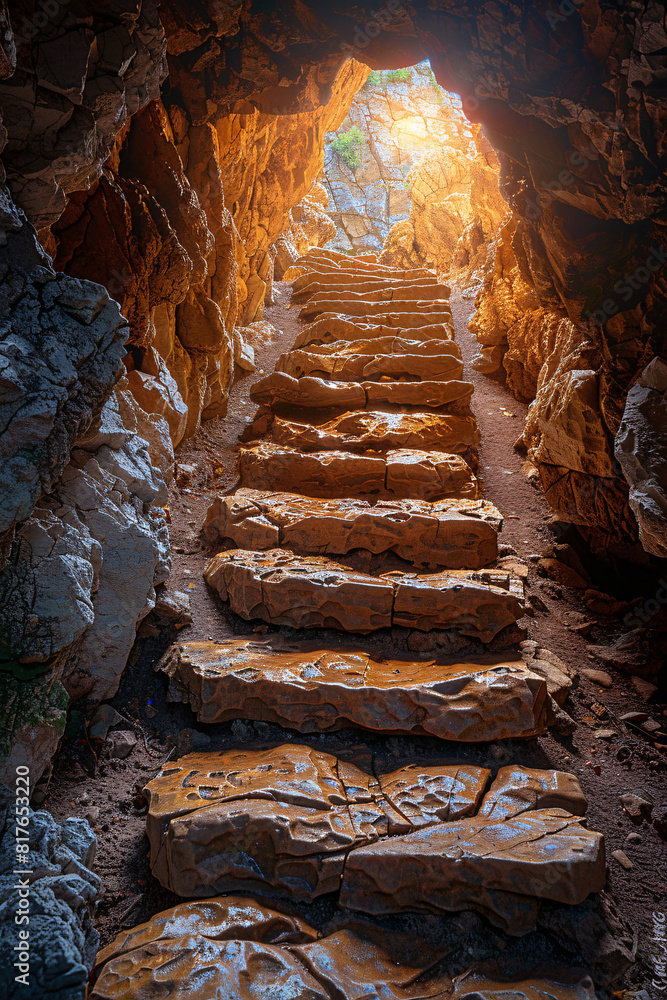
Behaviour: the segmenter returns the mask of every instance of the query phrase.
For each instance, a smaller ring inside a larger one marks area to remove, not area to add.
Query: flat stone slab
[[[381,292],[359,293],[343,291],[333,292],[322,292],[312,297],[300,310],[299,319],[307,321],[314,319],[323,312],[335,312],[360,316],[372,316],[379,313],[389,311],[393,306],[404,312],[416,312],[422,314],[450,313],[448,298],[435,299],[428,296],[428,289],[424,289],[424,298],[402,298],[400,292]]]
[[[314,344],[329,344],[339,341],[353,341],[361,339],[378,339],[388,336],[396,336],[398,331],[407,340],[426,341],[433,340],[440,341],[453,339],[453,328],[450,323],[444,324],[433,324],[429,317],[424,317],[420,323],[397,331],[396,326],[382,325],[375,322],[368,324],[361,319],[354,319],[335,315],[328,318],[321,318],[308,325],[296,337],[293,347],[298,348]]]
[[[379,337],[360,337],[353,340],[346,339],[309,346],[309,352],[322,355],[344,355],[348,356],[372,354],[417,354],[430,357],[451,356],[461,359],[460,349],[457,343],[449,339],[413,339],[403,335],[399,336],[395,332]]]
[[[155,915],[149,922],[121,932],[110,945],[98,952],[90,1000],[145,1000],[148,996],[174,1000],[278,1000],[355,1000],[368,995],[368,983],[383,1000],[459,1000],[596,1000],[590,978],[582,983],[566,971],[549,972],[553,979],[507,982],[489,971],[474,968],[456,981],[452,994],[450,978],[443,972],[434,977],[431,966],[450,951],[449,944],[424,946],[416,963],[413,942],[404,935],[384,932],[381,939],[352,927],[341,927],[325,936],[301,919],[264,906],[247,897],[229,896],[183,903]]]
[[[463,365],[457,350],[434,355],[402,353],[389,355],[382,353],[372,354],[326,353],[301,350],[294,350],[279,357],[275,369],[299,379],[304,376],[314,376],[339,381],[350,382],[377,381],[387,378],[415,381],[462,381]]]
[[[455,406],[457,410],[468,406],[474,387],[472,383],[463,381],[436,382],[432,381],[410,382],[401,381],[381,382],[345,382],[328,380],[314,376],[294,377],[282,372],[275,372],[253,384],[250,390],[250,397],[254,402],[274,408],[278,406],[291,406],[311,409],[328,408],[340,408],[351,410],[378,407],[384,404],[390,406],[409,405],[423,407],[438,408]]]
[[[500,570],[450,570],[445,572],[424,574],[392,572],[376,576],[357,572],[321,556],[302,556],[280,548],[262,552],[234,549],[216,554],[203,570],[206,581],[235,612],[247,620],[258,619],[295,628],[335,628],[350,632],[367,633],[393,624],[421,630],[437,628],[456,628],[464,634],[489,642],[505,627],[523,616],[523,582]]]
[[[438,664],[434,661],[374,660],[367,652],[351,649],[323,649],[312,643],[290,643],[252,637],[217,643],[211,641],[179,643],[173,646],[160,665],[170,678],[170,700],[188,702],[201,723],[214,724],[239,718],[276,723],[305,733],[331,731],[352,725],[377,733],[427,735],[465,743],[533,737],[547,730],[547,698],[545,681],[528,670],[520,657],[477,657],[463,663]],[[512,782],[504,779],[490,816],[498,818],[506,800],[521,793]],[[538,799],[530,790],[531,802]]]
[[[305,275],[295,279],[292,286],[291,303],[295,304],[306,301],[314,296],[329,294],[336,297],[340,297],[343,281],[346,291],[361,295],[373,295],[372,301],[390,301],[395,297],[403,299],[422,299],[429,296],[435,299],[448,301],[450,292],[448,286],[439,283],[430,278],[415,279],[408,282],[386,277],[377,277],[362,275],[348,276],[343,279],[336,275],[319,275]]]
[[[260,550],[283,547],[300,554],[341,555],[358,548],[378,554],[390,551],[416,566],[440,566],[452,569],[478,569],[494,561],[498,556],[497,538],[502,516],[492,503],[481,500],[444,500],[433,502],[414,500],[379,501],[373,505],[362,499],[321,500],[294,494],[240,489],[234,495],[219,495],[210,506],[204,527],[208,540],[230,539],[240,548]]]
[[[324,322],[335,320],[347,321],[357,324],[361,323],[376,326],[388,327],[402,333],[411,328],[421,328],[426,324],[443,326],[449,330],[450,334],[446,339],[454,339],[454,333],[452,315],[448,308],[438,313],[426,313],[413,311],[399,303],[390,311],[380,311],[373,309],[368,312],[348,313],[343,309],[339,310],[333,310],[321,313],[318,319]],[[417,339],[411,334],[412,339]]]
[[[400,448],[434,452],[439,451],[455,454],[466,454],[475,452],[480,440],[480,434],[474,417],[433,413],[426,411],[403,413],[361,410],[345,413],[321,424],[304,423],[276,416],[270,428],[271,440],[306,452],[331,450],[360,451],[386,451]]]
[[[458,455],[402,449],[392,450],[383,455],[359,455],[349,452],[324,451],[308,453],[272,442],[262,442],[252,447],[239,448],[241,482],[245,487],[268,490],[295,491],[311,497],[338,498],[362,495],[387,493],[396,497],[432,500],[451,497],[475,499],[478,492],[476,477],[468,464]]]
[[[525,905],[533,911],[541,898],[574,905],[605,886],[604,838],[584,826],[581,819],[561,808],[525,810],[498,820],[482,815],[490,771],[474,765],[411,765],[375,779],[351,764],[304,746],[289,744],[269,750],[191,754],[166,766],[146,787],[149,805],[147,832],[151,846],[151,868],[162,885],[182,896],[201,897],[217,892],[271,888],[294,899],[311,900],[324,893],[340,891],[341,906],[372,914],[421,909],[443,912],[468,908],[479,909],[503,926]],[[532,780],[530,768],[522,770],[527,784]]]

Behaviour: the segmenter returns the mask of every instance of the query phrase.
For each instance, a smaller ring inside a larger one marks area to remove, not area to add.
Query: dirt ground
[[[654,743],[620,721],[620,716],[634,709],[662,722],[667,713],[661,693],[645,703],[627,674],[606,666],[614,683],[606,689],[582,677],[566,708],[577,724],[573,736],[546,735],[536,740],[464,746],[425,738],[379,737],[349,729],[321,736],[305,736],[273,725],[240,721],[212,727],[200,727],[187,707],[166,702],[166,678],[153,668],[176,635],[149,616],[139,630],[138,640],[113,705],[124,718],[115,728],[133,732],[138,742],[127,760],[111,760],[107,745],[91,743],[75,720],[56,760],[45,806],[58,818],[89,814],[98,835],[97,869],[106,888],[96,915],[103,946],[119,933],[180,900],[161,888],[150,874],[142,788],[166,758],[179,756],[192,749],[266,746],[287,741],[305,742],[382,773],[414,760],[476,763],[494,768],[512,762],[575,772],[589,801],[588,825],[605,834],[609,877],[605,897],[574,908],[545,904],[537,931],[518,939],[494,930],[478,915],[406,915],[377,922],[410,930],[424,939],[452,940],[447,969],[456,975],[478,960],[496,956],[504,972],[515,973],[550,965],[586,966],[591,970],[602,996],[645,989],[649,1000],[657,1000],[651,956],[652,913],[667,910],[667,845],[650,821],[630,819],[618,797],[632,791],[659,805],[667,803],[664,781],[664,757]],[[451,299],[457,335],[466,365],[465,377],[474,383],[473,408],[482,434],[479,475],[485,494],[506,516],[500,541],[528,562],[533,614],[519,622],[527,637],[539,641],[577,670],[601,666],[589,651],[589,643],[608,644],[623,631],[622,616],[593,614],[583,601],[584,593],[539,577],[534,556],[554,541],[553,514],[541,492],[523,471],[524,457],[514,449],[527,408],[509,393],[501,376],[481,376],[468,363],[478,348],[466,328],[473,301],[456,292]],[[199,532],[215,492],[233,490],[237,482],[236,447],[255,410],[248,393],[253,383],[272,370],[279,354],[291,347],[298,328],[297,310],[288,310],[289,286],[277,285],[277,303],[264,313],[283,333],[258,353],[258,372],[239,378],[232,389],[227,417],[208,422],[196,437],[178,450],[177,464],[197,466],[187,485],[172,485],[170,507],[173,569],[169,587],[190,595],[193,622],[178,633],[178,639],[223,638],[250,632],[254,627],[231,613],[207,590],[201,571],[212,551]],[[381,655],[429,656],[428,641],[395,627],[358,640],[360,646]],[[299,912],[317,926],[331,926],[348,918],[326,897],[310,905],[280,904],[284,909]],[[628,599],[640,594],[624,592],[601,568],[589,565],[595,586]],[[623,949],[633,948],[633,933],[638,946],[637,961],[620,981],[613,982]],[[442,649],[458,654],[473,647],[461,638],[441,635]],[[325,642],[340,637],[326,630],[310,631],[307,638]],[[592,625],[587,637],[568,627],[584,620]],[[633,866],[627,870],[612,855],[621,849]],[[256,631],[292,634],[289,629],[254,625]],[[595,737],[600,730],[615,730],[610,739]]]

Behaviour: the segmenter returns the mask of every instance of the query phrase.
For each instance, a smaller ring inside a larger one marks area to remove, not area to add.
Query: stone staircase
[[[448,289],[427,269],[398,270],[324,250],[312,250],[287,272],[305,327],[271,374],[254,384],[250,397],[259,405],[248,439],[240,449],[240,489],[213,502],[203,532],[221,548],[204,569],[206,581],[241,619],[294,629],[294,638],[251,635],[222,642],[181,642],[163,660],[172,699],[186,702],[205,725],[247,719],[318,734],[350,725],[377,735],[418,735],[465,743],[536,737],[554,721],[570,684],[565,668],[531,642],[501,654],[483,649],[524,616],[524,582],[497,562],[502,514],[480,494],[476,476],[479,436],[449,311]],[[147,785],[152,872],[165,888],[186,898],[266,891],[304,902],[332,893],[344,908],[372,916],[419,910],[437,913],[474,909],[507,934],[522,934],[534,928],[541,899],[575,906],[606,883],[603,837],[585,827],[586,802],[575,776],[556,771],[504,766],[496,775],[478,765],[413,765],[374,777],[344,759],[288,742],[269,750],[195,753],[168,765]],[[489,978],[422,992],[386,958],[386,951],[349,933],[349,951],[335,934],[312,943],[312,928],[252,903],[228,898],[179,906],[119,939],[101,955],[93,998],[143,996],[157,970],[182,961],[184,933],[194,935],[188,975],[209,976],[208,995],[250,996],[236,987],[240,969],[221,942],[233,940],[244,961],[273,962],[276,985],[295,975],[300,988],[288,996],[335,998],[507,997],[594,1000],[587,986],[550,982],[496,984]],[[452,628],[478,645],[479,652],[458,662],[376,658],[355,644],[354,636],[397,627],[422,632]],[[309,641],[307,630],[337,630],[340,641]],[[365,983],[381,983],[376,993],[360,992],[358,970],[372,966]],[[191,996],[173,979],[169,997]],[[322,970],[338,962],[333,986]]]

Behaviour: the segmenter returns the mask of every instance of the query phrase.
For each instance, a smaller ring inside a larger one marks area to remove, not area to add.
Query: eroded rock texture
[[[275,372],[254,384],[250,391],[250,398],[254,401],[275,409],[285,405],[310,409],[327,408],[340,408],[345,410],[381,408],[384,404],[390,407],[411,405],[416,406],[427,406],[434,409],[445,408],[449,411],[459,412],[468,410],[473,387],[472,383],[454,380],[447,382],[407,382],[403,381],[383,382],[339,382],[312,376],[294,377],[283,372]]]
[[[374,732],[431,735],[448,740],[472,742],[533,736],[545,730],[547,714],[546,684],[543,679],[529,671],[519,656],[500,660],[490,657],[460,663],[439,664],[433,661],[374,660],[368,653],[346,648],[325,650],[306,643],[280,643],[275,640],[239,639],[227,643],[199,642],[184,643],[172,649],[161,667],[170,676],[170,699],[188,702],[202,723],[218,723],[241,717],[276,723],[305,732],[322,732],[354,725]]]
[[[283,547],[302,554],[344,554],[355,549],[361,549],[378,554],[390,551],[416,566],[437,565],[455,569],[466,567],[476,569],[492,562],[497,556],[497,533],[502,520],[500,513],[490,502],[478,500],[449,500],[430,503],[422,501],[380,501],[373,505],[363,500],[321,501],[296,495],[241,489],[231,496],[220,495],[209,508],[204,530],[211,540],[231,538],[239,547],[259,549]]]
[[[296,489],[308,496],[330,498],[386,493],[392,496],[433,500],[447,497],[476,499],[478,492],[476,479],[470,467],[460,456],[413,450],[390,450],[385,456],[365,455],[336,451],[307,453],[271,442],[264,442],[252,447],[240,448],[240,470],[242,485],[256,489],[286,491]]]
[[[304,746],[290,745],[267,751],[192,754],[169,766],[146,786],[150,801],[147,823],[153,871],[164,885],[182,895],[205,896],[211,891],[232,891],[267,884],[283,894],[307,900],[340,889],[340,902],[348,908],[373,913],[420,909],[440,912],[465,908],[479,909],[498,925],[520,934],[535,919],[540,898],[574,905],[605,886],[603,837],[585,828],[580,819],[586,804],[574,776],[518,768],[502,773],[485,796],[490,771],[474,766],[409,766],[375,779],[347,763]],[[574,804],[579,816],[567,811]]]
[[[284,549],[273,549],[263,552],[233,549],[218,554],[209,561],[204,572],[207,582],[242,618],[253,618],[294,627],[332,627],[351,632],[367,633],[393,624],[423,630],[454,627],[467,634],[488,642],[502,629],[522,616],[523,585],[520,580],[501,570],[460,570],[424,575],[395,572],[374,576],[356,572],[320,556],[298,556]]]
[[[86,994],[86,984],[95,959],[100,937],[93,923],[94,908],[101,891],[100,879],[93,871],[97,844],[95,836],[86,820],[71,817],[58,825],[47,811],[34,811],[28,807],[18,815],[27,817],[26,832],[27,853],[20,855],[26,862],[17,866],[24,874],[17,875],[16,795],[14,785],[16,777],[12,774],[12,789],[0,785],[0,970],[5,997],[22,997],[34,1000],[48,996],[56,1000],[83,1000]],[[26,979],[18,983],[15,978],[25,971],[13,965],[21,960],[16,948],[19,943],[19,929],[29,930],[29,959],[25,965],[29,971]],[[27,895],[21,884],[29,886],[29,925],[15,923],[15,917],[21,913],[21,894]]]
[[[172,1000],[203,1000],[217,992],[230,1000],[240,1000],[249,989],[262,1000],[281,991],[285,996],[322,1000],[357,1000],[366,993],[370,982],[379,995],[392,1000],[441,1000],[450,995],[456,1000],[595,1000],[592,982],[563,970],[553,970],[548,978],[509,982],[490,969],[472,969],[453,982],[442,970],[435,974],[426,968],[448,953],[448,943],[428,948],[428,959],[416,955],[408,936],[397,934],[379,936],[359,923],[322,935],[300,918],[269,909],[248,898],[228,897],[184,903],[155,915],[152,920],[122,933],[99,954],[91,1000],[137,1000],[157,985]]]

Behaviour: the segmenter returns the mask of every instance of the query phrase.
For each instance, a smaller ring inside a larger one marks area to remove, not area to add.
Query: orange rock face
[[[474,968],[458,979],[451,994],[452,980],[443,972],[435,975],[430,967],[450,949],[446,945],[424,947],[417,962],[410,937],[399,933],[374,935],[358,927],[342,927],[324,937],[300,918],[287,915],[243,897],[227,896],[181,904],[155,915],[149,922],[120,933],[114,941],[99,953],[90,1000],[139,1000],[154,993],[169,1000],[211,1000],[213,996],[231,1000],[285,996],[291,1000],[359,1000],[372,982],[379,995],[390,1000],[434,1000],[451,995],[453,1000],[568,1000],[594,1000],[592,986],[580,984],[573,975],[554,971],[552,980],[539,979],[508,983]]]
[[[239,448],[241,484],[249,488],[287,491],[296,489],[307,496],[331,498],[378,494],[433,500],[447,497],[477,498],[477,481],[469,465],[459,456],[413,450],[391,450],[381,457],[374,455],[358,455],[348,452],[317,452],[307,453],[271,442],[263,442],[253,447]]]
[[[461,663],[440,664],[433,661],[375,660],[363,651],[350,649],[322,649],[311,643],[290,643],[256,638],[231,640],[225,643],[192,642],[175,645],[162,666],[171,679],[170,698],[189,702],[201,723],[212,724],[240,718],[277,723],[304,733],[334,730],[352,725],[375,732],[427,735],[465,743],[509,738],[525,738],[540,734],[546,727],[546,685],[544,679],[529,671],[520,657],[501,659],[484,657]],[[502,785],[503,800],[492,811],[493,819],[515,786]]]
[[[394,624],[416,629],[457,628],[464,634],[489,642],[502,629],[522,616],[523,583],[500,570],[465,571],[461,570],[433,574],[389,573],[377,577],[354,571],[321,556],[298,556],[284,549],[274,549],[263,552],[233,549],[218,554],[209,561],[204,572],[206,581],[235,612],[247,620],[255,618],[296,628],[330,627],[365,633]]]
[[[336,341],[354,341],[360,339],[375,339],[387,336],[396,336],[397,326],[388,323],[384,325],[375,321],[366,323],[361,319],[333,314],[321,318],[308,325],[298,334],[293,346],[298,348],[317,343],[332,343]],[[401,327],[401,334],[404,339],[423,342],[430,340],[453,340],[453,330],[451,323],[434,324],[428,316],[422,318],[421,322]]]
[[[453,569],[467,568],[478,569],[497,558],[497,532],[502,519],[499,511],[487,500],[445,500],[432,503],[424,501],[380,501],[372,506],[368,501],[349,499],[324,501],[292,494],[267,492],[241,489],[231,496],[220,495],[209,508],[204,530],[211,540],[231,538],[239,547],[261,550],[284,547],[301,554],[341,555],[358,548],[378,554],[389,551],[416,565],[438,565]]]
[[[534,909],[540,897],[574,905],[605,885],[603,836],[585,828],[578,817],[561,808],[526,810],[522,801],[516,813],[506,802],[503,819],[485,815],[485,789],[491,772],[476,766],[409,766],[375,779],[352,765],[302,745],[287,745],[271,750],[191,754],[168,766],[146,786],[150,804],[147,822],[153,872],[163,885],[181,895],[202,897],[213,891],[233,891],[267,885],[293,898],[310,899],[339,889],[343,906],[372,914],[424,908],[437,912],[469,908],[479,909],[502,927],[526,906]],[[557,774],[534,778],[530,769],[516,769],[511,779],[520,796],[521,784],[577,786],[576,777]]]

